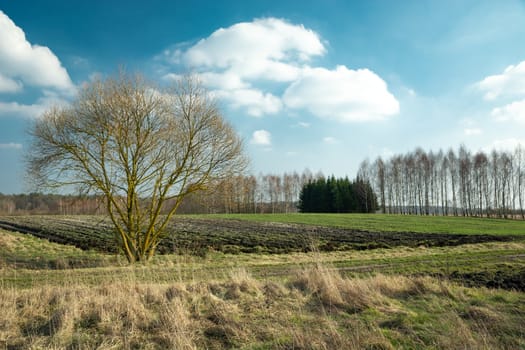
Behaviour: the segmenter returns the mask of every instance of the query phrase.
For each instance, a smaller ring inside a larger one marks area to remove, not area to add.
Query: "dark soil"
[[[525,269],[518,270],[508,269],[501,269],[503,270],[465,273],[454,272],[450,274],[449,279],[460,283],[470,287],[482,287],[503,289],[520,291],[525,292]]]
[[[451,246],[496,241],[510,241],[516,238],[512,236],[471,235],[432,233],[394,232],[372,232],[340,228],[296,224],[264,223],[236,220],[206,219],[193,219],[176,217],[169,228],[170,235],[162,242],[158,249],[160,253],[176,252],[203,255],[212,250],[228,253],[280,253],[318,251],[353,250],[362,250],[402,246],[417,247]],[[105,220],[95,219],[91,222],[67,220],[59,217],[48,216],[35,218],[36,217],[0,217],[0,228],[30,234],[62,244],[70,244],[85,250],[92,249],[107,252],[116,252],[111,226]]]

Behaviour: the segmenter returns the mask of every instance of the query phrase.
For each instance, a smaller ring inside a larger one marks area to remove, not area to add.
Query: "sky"
[[[519,143],[525,144],[525,0],[408,0],[400,1],[378,0],[224,1],[100,0],[84,1],[62,0],[0,0],[0,193],[9,194],[35,190],[27,186],[24,158],[31,146],[27,130],[44,111],[54,105],[71,102],[81,86],[95,77],[114,75],[122,67],[131,72],[140,72],[153,81],[167,86],[183,73],[194,73],[216,98],[223,113],[244,140],[246,152],[251,160],[250,173],[279,174],[307,169],[329,175],[354,177],[361,162],[408,152],[420,147],[428,151],[456,149],[462,144],[472,151],[499,149],[512,150]]]

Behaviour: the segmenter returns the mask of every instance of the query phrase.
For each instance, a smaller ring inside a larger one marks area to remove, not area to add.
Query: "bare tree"
[[[357,177],[357,182],[370,183],[370,176],[371,174],[370,163],[368,159],[361,162],[358,170]],[[365,205],[365,212],[369,213],[369,208],[368,206],[369,202],[368,195],[369,197],[368,188],[364,186],[360,186],[358,189],[358,195],[361,196]]]
[[[400,156],[396,156],[392,158],[391,175],[392,178],[391,181],[393,183],[392,188],[393,186],[392,192],[394,193],[393,197],[395,198],[395,202],[394,206],[395,208],[394,213],[401,214],[405,213],[403,208],[405,207],[405,203],[403,200],[403,158]]]
[[[381,208],[388,208],[388,212],[405,214],[436,215],[490,216],[509,217],[514,218],[518,215],[525,219],[524,199],[525,195],[525,175],[524,166],[525,158],[522,146],[518,146],[514,152],[492,150],[490,154],[480,151],[473,154],[462,144],[456,154],[452,148],[446,154],[441,149],[436,153],[431,151],[425,152],[421,147],[403,155],[395,155],[388,159],[377,158],[371,167],[366,159],[359,168],[358,176],[366,175],[371,178],[376,194],[381,201]]]
[[[457,197],[456,192],[458,180],[458,160],[453,150],[451,149],[447,152],[448,163],[448,167],[450,174],[451,187],[452,199],[452,207],[454,215],[457,216],[458,214]]]
[[[498,167],[500,162],[500,154],[494,149],[491,153],[491,160],[490,175],[492,179],[493,201],[493,210],[495,215],[501,216],[501,213],[499,209],[500,201],[500,193],[501,191],[500,186],[499,175],[499,171]]]
[[[54,188],[58,186],[75,187],[85,193],[95,193],[103,196],[108,213],[115,229],[115,241],[130,262],[147,260],[153,256],[160,241],[167,235],[166,226],[186,195],[204,189],[210,181],[227,177],[244,169],[246,162],[241,141],[231,126],[225,121],[213,100],[194,77],[187,76],[179,80],[172,89],[163,91],[154,87],[139,76],[130,76],[122,72],[118,77],[95,81],[86,85],[72,104],[61,108],[50,109],[34,123],[30,132],[33,142],[28,158],[28,168],[37,185]]]
[[[525,174],[523,167],[524,156],[523,147],[519,144],[515,151],[515,161],[516,165],[515,169],[516,173],[515,175],[516,181],[516,192],[517,190],[519,208],[522,219],[525,219],[525,214],[523,206],[523,193],[524,185],[523,185]]]
[[[485,153],[480,151],[474,156],[473,167],[474,175],[475,195],[478,202],[478,215],[483,217],[483,203],[484,193],[486,193],[488,159]],[[488,205],[485,206],[488,207]]]
[[[293,176],[292,174],[284,173],[282,177],[282,185],[283,183],[282,189],[284,197],[284,211],[285,213],[289,213],[291,209],[294,202],[294,187]]]
[[[380,195],[380,205],[382,213],[386,213],[386,194],[385,196],[386,188],[386,168],[384,163],[381,157],[378,157],[374,163],[374,166],[376,178],[376,184],[378,191]]]
[[[507,219],[507,215],[511,213],[512,206],[511,197],[511,178],[513,171],[513,167],[512,158],[508,153],[502,152],[500,159],[500,163],[498,167],[500,169],[501,179],[501,198],[503,217]]]

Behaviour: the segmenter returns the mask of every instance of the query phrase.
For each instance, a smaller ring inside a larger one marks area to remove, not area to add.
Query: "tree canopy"
[[[337,179],[333,176],[326,179],[322,177],[309,182],[303,186],[300,194],[299,205],[299,211],[304,212],[333,213],[346,213],[351,212],[368,213],[375,212],[378,206],[376,196],[372,188],[369,183],[359,178],[351,182],[348,178],[343,178]]]

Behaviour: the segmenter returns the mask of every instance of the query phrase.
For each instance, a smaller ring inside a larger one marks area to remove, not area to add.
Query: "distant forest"
[[[294,172],[281,175],[265,174],[232,177],[226,180],[212,184],[208,191],[194,193],[187,196],[177,212],[181,214],[226,213],[290,213],[298,211],[297,205],[302,186],[325,176],[321,173],[314,174],[308,170],[304,170],[301,174]],[[82,214],[94,214],[105,213],[102,198],[94,196],[54,195],[33,193],[29,194],[9,195],[0,195],[0,215],[51,214],[69,215]]]
[[[192,194],[185,198],[178,212],[182,214],[193,213],[291,213],[299,211],[336,212],[378,212],[398,214],[476,216],[525,219],[525,150],[520,146],[512,152],[497,151],[472,153],[463,146],[456,150],[428,152],[420,148],[406,154],[395,155],[385,160],[380,157],[371,162],[367,159],[361,163],[355,180],[336,179],[319,172],[314,174],[307,169],[301,173],[265,174],[232,177],[227,180],[213,184],[208,191]],[[95,196],[49,195],[33,193],[16,195],[0,195],[0,215],[51,214],[73,215],[78,214],[105,214],[102,199]],[[341,195],[333,191],[334,184],[346,181],[358,191],[354,193],[354,203],[348,207],[341,206]],[[308,192],[320,184],[333,189],[313,208],[305,208]],[[360,207],[355,200],[361,201]]]

